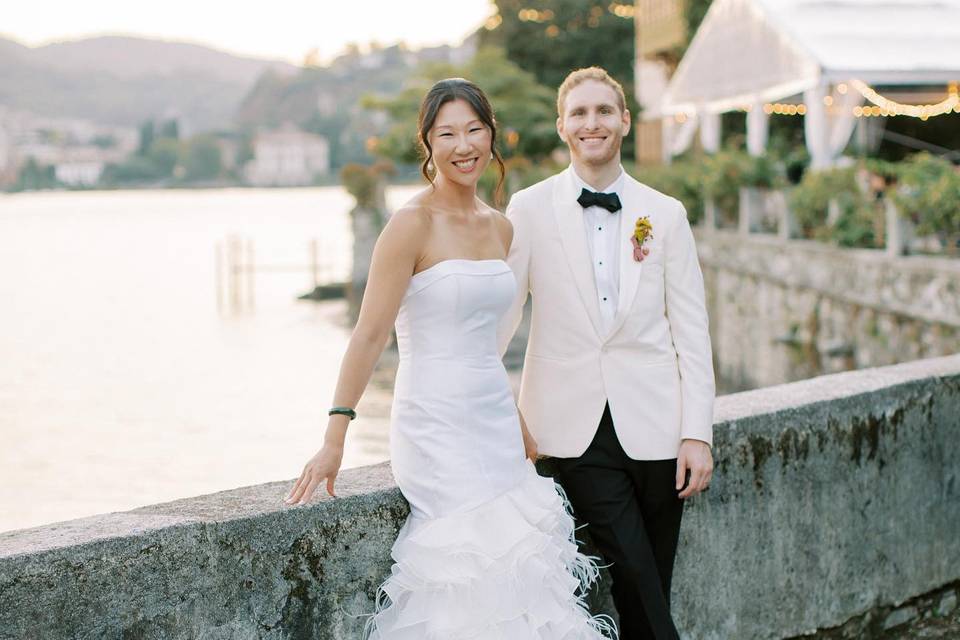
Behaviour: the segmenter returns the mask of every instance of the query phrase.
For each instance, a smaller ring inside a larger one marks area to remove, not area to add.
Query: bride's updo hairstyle
[[[418,120],[418,131],[422,160],[420,167],[422,175],[431,183],[437,170],[432,166],[433,154],[432,148],[428,139],[429,133],[433,127],[439,111],[444,104],[459,99],[469,104],[479,119],[491,130],[491,151],[498,168],[498,179],[495,196],[498,202],[501,198],[505,175],[505,165],[496,145],[496,125],[493,110],[488,99],[481,89],[471,81],[461,78],[448,78],[438,82],[428,91],[421,104]]]

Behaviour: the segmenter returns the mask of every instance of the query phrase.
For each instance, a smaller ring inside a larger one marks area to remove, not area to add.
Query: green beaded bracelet
[[[351,421],[357,417],[356,411],[348,407],[333,407],[328,412],[328,416],[331,416],[335,414],[339,414],[348,416]]]

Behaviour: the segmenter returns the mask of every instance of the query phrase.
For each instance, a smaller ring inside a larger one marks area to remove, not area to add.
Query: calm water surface
[[[309,272],[261,272],[255,277],[255,308],[241,312],[218,309],[215,281],[215,245],[231,233],[252,239],[258,264],[308,264],[308,240],[318,238],[324,279],[342,279],[348,271],[352,241],[348,213],[353,201],[340,187],[290,190],[141,191],[0,195],[0,532],[296,476],[307,458],[319,447],[339,364],[350,333],[343,302],[309,303],[295,298],[313,287]],[[345,468],[387,460],[387,428],[390,399],[388,375],[367,391],[347,442]],[[387,197],[397,207],[417,188],[394,188]]]

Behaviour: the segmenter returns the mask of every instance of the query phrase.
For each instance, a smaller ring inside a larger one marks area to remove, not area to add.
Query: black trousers
[[[613,599],[619,615],[620,640],[677,640],[679,636],[670,614],[670,590],[683,506],[675,488],[676,460],[637,461],[629,458],[623,450],[616,436],[608,404],[592,443],[581,457],[557,459],[557,479],[564,488],[579,520],[587,525],[586,530],[610,567]]]

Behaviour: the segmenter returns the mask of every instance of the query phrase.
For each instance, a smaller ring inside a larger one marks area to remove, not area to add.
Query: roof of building
[[[937,85],[960,79],[960,0],[715,0],[668,86],[663,103],[663,113],[698,110],[725,111],[759,100],[772,101],[794,95],[825,81],[838,82],[857,79],[875,86]]]

